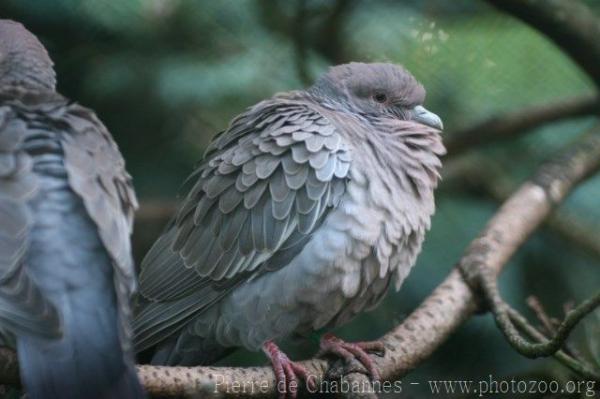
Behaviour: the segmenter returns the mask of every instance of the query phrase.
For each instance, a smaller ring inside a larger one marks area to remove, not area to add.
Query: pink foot
[[[299,378],[305,381],[310,392],[314,392],[316,385],[314,378],[310,378],[305,367],[298,363],[290,360],[286,354],[282,352],[276,344],[272,341],[267,341],[263,346],[263,350],[270,360],[276,379],[276,388],[279,393],[279,398],[284,399],[289,394],[289,399],[296,399],[298,390],[298,380]]]
[[[330,333],[326,333],[321,339],[320,344],[320,350],[318,356],[329,354],[336,355],[343,358],[347,365],[352,364],[355,360],[364,366],[374,381],[380,380],[380,374],[374,362],[369,355],[369,352],[385,353],[385,349],[384,344],[378,341],[362,342],[348,343]]]

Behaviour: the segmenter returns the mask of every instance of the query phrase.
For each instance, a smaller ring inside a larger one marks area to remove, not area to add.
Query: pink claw
[[[289,395],[289,399],[296,399],[298,391],[298,382],[299,378],[305,381],[308,388],[312,393],[315,389],[316,385],[314,378],[310,378],[305,367],[298,363],[291,361],[285,353],[281,351],[277,345],[272,341],[267,341],[263,346],[263,350],[270,360],[276,379],[276,386],[280,399],[284,399]]]
[[[374,362],[369,355],[369,352],[375,352],[384,353],[385,349],[384,344],[378,341],[362,342],[348,343],[330,333],[327,333],[321,338],[319,356],[330,354],[336,355],[344,359],[347,364],[351,364],[355,360],[362,364],[368,372],[373,380],[377,381],[381,379],[380,374]]]

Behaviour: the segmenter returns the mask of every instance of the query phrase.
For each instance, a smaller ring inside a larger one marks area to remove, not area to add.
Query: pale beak
[[[443,122],[439,116],[429,111],[423,106],[415,106],[412,111],[412,120],[436,129],[443,130]]]

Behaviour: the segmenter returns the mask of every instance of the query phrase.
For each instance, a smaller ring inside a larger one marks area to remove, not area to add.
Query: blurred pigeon
[[[130,244],[133,211],[137,208],[136,198],[122,158],[109,133],[92,111],[69,101],[55,92],[55,75],[52,62],[41,43],[19,23],[0,19],[0,327],[11,334],[10,340],[16,342],[22,380],[29,398],[139,398],[144,396],[135,371],[131,343],[129,298],[135,284]]]
[[[139,352],[156,346],[153,364],[194,365],[211,363],[228,353],[228,348],[239,346],[254,350],[262,347],[271,361],[279,383],[288,384],[306,376],[306,370],[283,354],[273,341],[283,337],[338,326],[379,302],[392,282],[398,290],[415,261],[434,210],[433,192],[439,178],[440,157],[445,151],[440,138],[441,118],[423,108],[425,90],[406,69],[392,64],[352,63],[333,67],[309,89],[279,94],[248,109],[210,143],[204,158],[190,178],[194,184],[169,226],[144,258],[140,275],[141,304],[134,318],[135,345]],[[328,333],[321,339],[321,352],[336,354],[349,361],[356,357],[376,379],[380,376],[366,352],[382,349],[380,343],[348,343]]]

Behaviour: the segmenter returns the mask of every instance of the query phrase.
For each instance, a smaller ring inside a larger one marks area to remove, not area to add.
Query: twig
[[[551,319],[547,314],[540,300],[536,296],[530,295],[526,300],[526,302],[530,309],[531,309],[542,326],[548,334],[552,335],[556,333],[556,329]]]
[[[581,360],[578,360],[559,349],[554,355],[557,360],[567,367],[574,371],[583,378],[600,382],[600,373],[587,363]],[[539,342],[543,342],[547,341],[547,338],[530,325],[524,317],[514,309],[509,307],[508,310],[508,314],[512,322],[521,330],[528,335],[531,339],[535,339]]]
[[[553,338],[537,343],[531,343],[522,337],[512,322],[509,313],[509,306],[501,297],[497,285],[496,277],[485,269],[480,269],[478,272],[480,286],[485,296],[491,311],[498,326],[509,342],[519,353],[527,357],[533,358],[551,356],[561,348],[571,332],[580,321],[600,305],[600,292],[583,302],[577,307],[568,313],[565,318],[558,327]]]
[[[534,313],[537,319],[539,320],[543,327],[549,335],[553,335],[557,333],[556,328],[560,325],[560,321],[554,317],[550,317],[546,312],[541,302],[537,297],[532,295],[527,298],[526,301],[527,304]],[[568,342],[565,342],[563,346],[563,350],[574,358],[578,359],[582,359],[581,353],[572,345]],[[563,312],[566,314],[572,309],[570,309]]]

